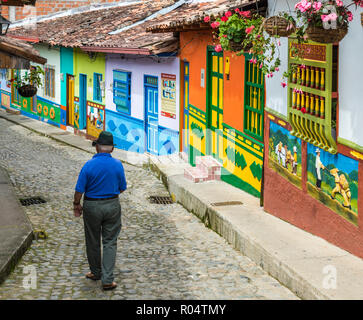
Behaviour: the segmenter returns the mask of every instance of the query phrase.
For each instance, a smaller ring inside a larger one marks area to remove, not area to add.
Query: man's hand
[[[77,204],[79,205],[74,205],[73,212],[74,210],[74,216],[76,217],[80,217],[82,214],[83,208],[81,204]]]

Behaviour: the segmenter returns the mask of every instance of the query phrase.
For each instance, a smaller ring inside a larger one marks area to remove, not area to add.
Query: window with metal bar
[[[94,77],[93,94],[93,100],[98,102],[102,102],[101,84],[102,78],[102,74],[96,73],[94,73]]]
[[[246,56],[245,73],[245,82],[244,125],[244,132],[259,141],[263,141],[264,121],[264,75],[261,69],[255,64],[250,61],[250,56]]]
[[[131,72],[124,71],[118,70],[113,70],[113,102],[115,103],[117,111],[124,113],[130,114],[131,102]]]
[[[45,96],[52,98],[55,98],[55,71],[54,67],[48,66],[44,68],[44,92]]]

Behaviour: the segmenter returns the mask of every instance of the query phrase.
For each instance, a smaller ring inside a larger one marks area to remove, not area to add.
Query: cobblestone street
[[[48,239],[35,240],[6,281],[0,285],[0,299],[297,299],[295,295],[270,276],[252,261],[235,250],[221,237],[206,227],[191,213],[178,204],[164,205],[150,204],[147,199],[151,195],[169,195],[163,184],[150,171],[124,164],[129,189],[120,198],[122,209],[122,230],[119,237],[115,276],[118,287],[112,292],[102,292],[100,281],[95,282],[85,279],[85,273],[89,271],[85,252],[83,220],[73,216],[72,206],[74,187],[80,170],[84,163],[93,156],[88,153],[59,143],[0,118],[0,163],[9,173],[18,197],[41,196],[48,202],[24,208],[35,229],[45,230],[49,235]],[[37,273],[37,289],[27,289],[23,288],[24,267],[30,265],[34,266]]]

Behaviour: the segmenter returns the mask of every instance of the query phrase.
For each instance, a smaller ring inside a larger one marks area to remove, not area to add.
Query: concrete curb
[[[204,197],[202,189],[208,189],[212,195],[214,189],[219,194],[225,187],[226,194],[234,192],[232,188],[237,190],[231,197],[227,195],[218,195],[217,198],[230,200],[243,191],[226,184],[222,186],[223,182],[196,184],[187,181],[181,173],[182,169],[176,168],[172,169],[151,161],[150,168],[167,187],[172,197],[189,211],[196,215],[206,226],[220,235],[237,250],[252,260],[273,277],[299,297],[303,299],[313,300],[318,299],[328,300],[333,299],[363,299],[362,283],[357,284],[357,271],[363,277],[363,260],[362,260],[335,246],[263,211],[258,205],[258,199],[246,194],[241,196],[245,203],[251,201],[251,203],[237,208],[229,207],[221,208],[210,206],[211,195]],[[330,264],[337,266],[340,286],[335,290],[324,289],[322,284],[324,275],[322,271],[324,267]],[[264,237],[261,233],[254,232],[259,225],[267,230],[268,235]],[[355,277],[343,273],[353,273]],[[268,243],[270,238],[273,239],[271,244]],[[296,241],[296,253],[295,248],[294,241]]]
[[[0,168],[0,201],[1,205],[0,220],[0,226],[1,230],[0,235],[0,283],[2,283],[10,273],[26,251],[31,245],[33,238],[33,231],[31,223],[24,211],[19,201],[16,196],[8,174],[4,169]]]

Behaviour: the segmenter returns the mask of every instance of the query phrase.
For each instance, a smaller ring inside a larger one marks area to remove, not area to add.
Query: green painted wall
[[[88,54],[79,49],[75,49],[73,56],[73,67],[75,78],[75,96],[79,97],[79,74],[87,74],[87,100],[92,101],[97,103],[101,103],[93,100],[93,85],[94,85],[93,81],[94,73],[98,73],[102,74],[102,80],[105,81],[105,54],[101,53],[95,53],[95,58],[91,59]],[[105,104],[105,98],[103,95],[102,99],[102,104]]]

